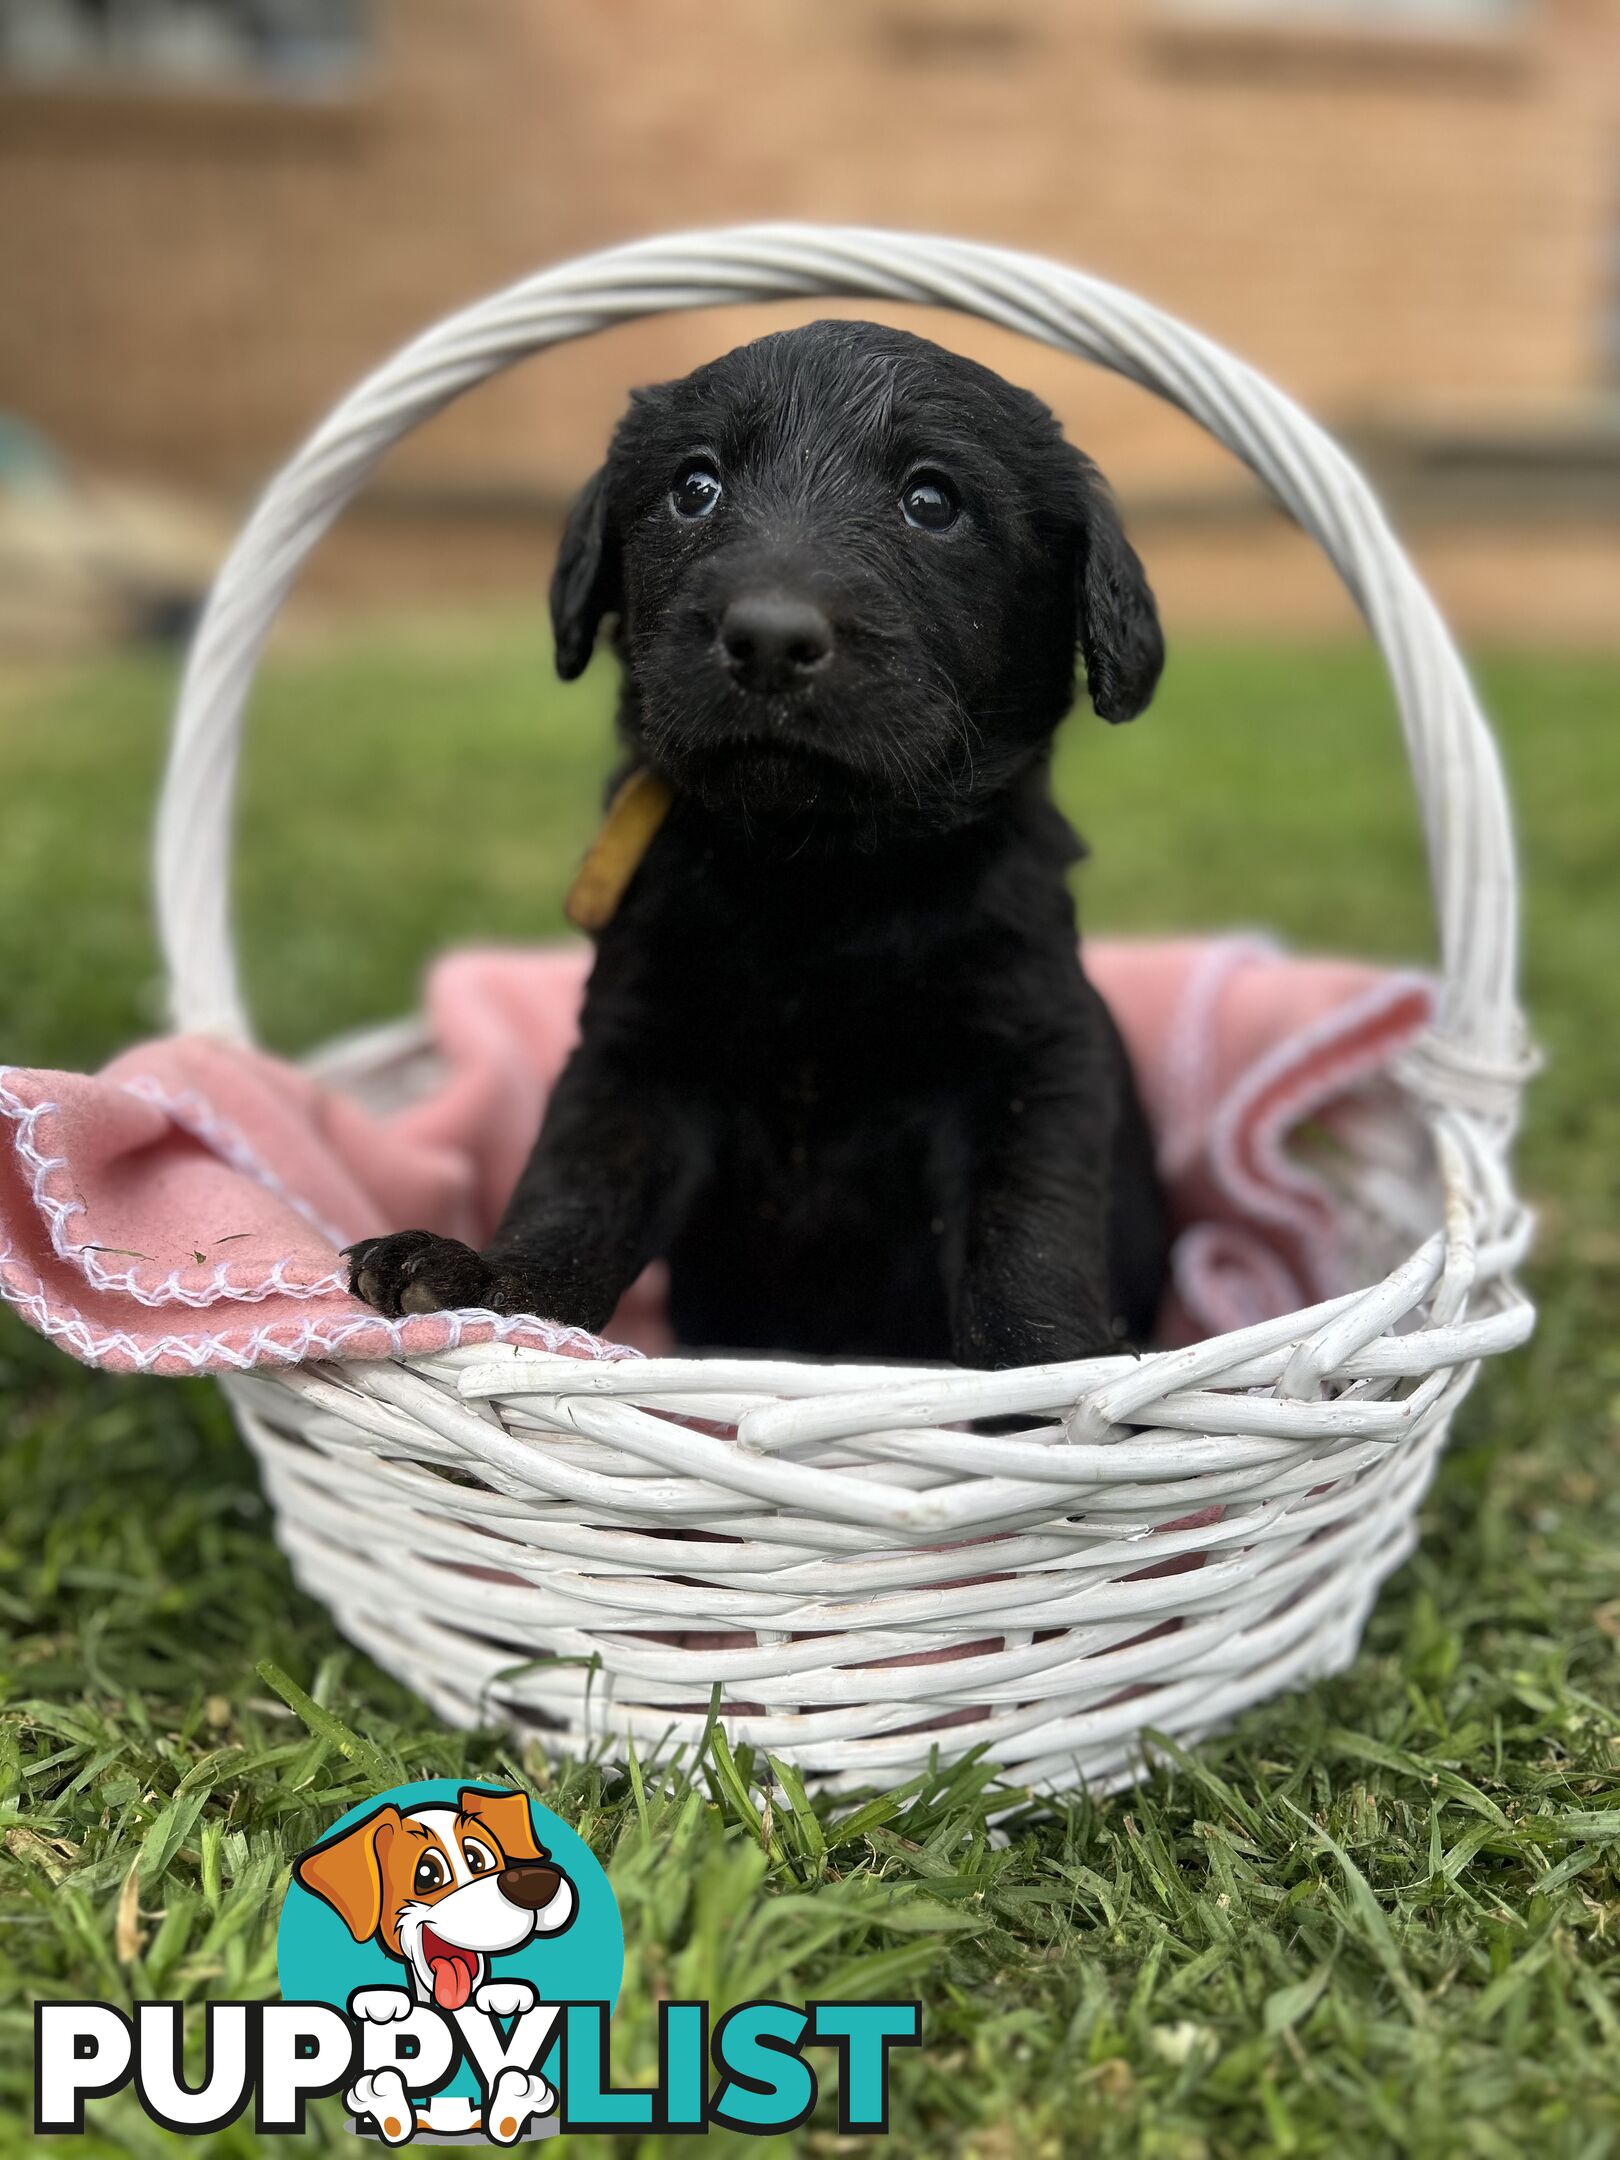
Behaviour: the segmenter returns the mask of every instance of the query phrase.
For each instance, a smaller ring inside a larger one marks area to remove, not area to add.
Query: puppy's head
[[[554,1934],[569,1926],[578,1906],[572,1884],[534,1839],[527,1802],[520,1793],[462,1789],[456,1807],[426,1805],[403,1812],[389,1803],[342,1835],[305,1853],[294,1866],[295,1879],[337,1911],[356,1941],[373,1939],[410,1969],[421,1990],[445,2010],[459,2009],[486,1977],[490,1957],[517,1948],[537,1933]]]
[[[1097,469],[1065,440],[1048,408],[988,370],[908,333],[857,322],[829,321],[766,337],[670,383],[639,392],[568,520],[551,595],[559,672],[570,680],[587,665],[601,619],[614,614],[627,683],[623,717],[635,753],[714,807],[851,817],[873,830],[895,822],[947,826],[969,817],[1039,754],[1072,700],[1078,653],[1095,710],[1111,722],[1132,718],[1149,702],[1164,660],[1153,596]]]

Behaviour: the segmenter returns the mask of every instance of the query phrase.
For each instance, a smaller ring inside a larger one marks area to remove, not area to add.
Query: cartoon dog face
[[[374,1939],[409,1971],[415,1992],[449,2013],[462,2007],[487,1977],[490,1957],[516,1949],[537,1934],[556,1935],[570,1924],[578,1908],[574,1886],[534,1838],[527,1800],[520,1792],[462,1788],[456,1805],[426,1803],[403,1812],[391,1803],[335,1839],[304,1853],[294,1866],[295,1879],[337,1911],[356,1941]]]

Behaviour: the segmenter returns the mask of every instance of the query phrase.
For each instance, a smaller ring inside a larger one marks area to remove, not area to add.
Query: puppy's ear
[[[462,1814],[480,1822],[491,1832],[505,1857],[515,1861],[547,1859],[547,1852],[535,1841],[528,1801],[522,1793],[512,1790],[493,1792],[464,1787],[458,1795],[458,1806]]]
[[[601,618],[620,604],[618,545],[611,525],[607,471],[604,467],[591,477],[573,505],[566,522],[550,590],[550,601],[557,671],[565,682],[576,679],[589,663]]]
[[[1078,633],[1091,703],[1100,718],[1115,724],[1135,718],[1150,702],[1164,664],[1164,643],[1156,605],[1141,562],[1125,534],[1109,487],[1093,464],[1079,456],[1081,491],[1077,562]]]
[[[296,1861],[292,1873],[301,1885],[330,1905],[341,1917],[355,1941],[364,1941],[376,1934],[382,1919],[384,1865],[388,1850],[403,1821],[397,1808],[389,1804],[336,1839],[309,1850]]]

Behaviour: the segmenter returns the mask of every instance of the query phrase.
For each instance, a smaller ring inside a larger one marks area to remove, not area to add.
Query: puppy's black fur
[[[667,1256],[674,1327],[686,1344],[1000,1365],[1073,1358],[1147,1336],[1161,1289],[1166,1243],[1149,1138],[1114,1023],[1080,967],[1066,873],[1080,847],[1048,793],[1049,740],[1072,700],[1078,649],[1095,711],[1122,722],[1149,703],[1164,657],[1152,596],[1100,477],[1035,397],[916,336],[861,323],[825,322],[758,340],[678,381],[638,393],[566,528],[551,596],[559,672],[579,675],[604,618],[615,618],[626,769],[649,765],[674,788],[674,805],[599,942],[576,1049],[500,1230],[485,1253],[418,1231],[363,1242],[350,1259],[356,1290],[387,1313],[479,1305],[601,1328],[641,1267]]]

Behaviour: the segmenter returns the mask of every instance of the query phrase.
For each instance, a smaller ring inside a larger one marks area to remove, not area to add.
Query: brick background
[[[782,215],[936,228],[1052,252],[1134,286],[1231,344],[1333,422],[1404,411],[1440,421],[1570,412],[1604,387],[1620,266],[1620,6],[1613,0],[1535,0],[1496,38],[1287,32],[1177,14],[1170,0],[456,0],[377,0],[378,39],[370,74],[352,97],[318,108],[237,95],[0,86],[0,404],[30,416],[73,452],[115,468],[239,491],[262,477],[356,374],[436,313],[547,260],[648,229]],[[744,311],[642,325],[542,359],[437,420],[391,465],[395,486],[471,502],[488,491],[555,503],[589,467],[631,381],[678,371],[762,325]],[[1044,392],[1131,499],[1167,504],[1229,483],[1225,459],[1167,407],[1032,345],[933,316],[925,325]],[[1588,518],[1600,569],[1612,539]]]

